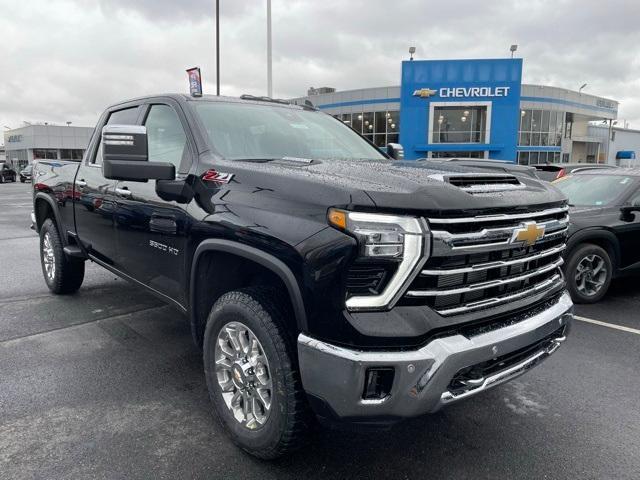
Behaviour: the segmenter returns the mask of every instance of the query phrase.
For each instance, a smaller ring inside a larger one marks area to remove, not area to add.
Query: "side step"
[[[82,259],[86,259],[87,257],[80,247],[76,245],[70,245],[63,247],[64,254],[68,257]]]

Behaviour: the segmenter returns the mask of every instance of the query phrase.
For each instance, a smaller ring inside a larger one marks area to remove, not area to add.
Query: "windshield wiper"
[[[264,163],[274,161],[280,161],[293,162],[307,164],[311,164],[314,160],[310,158],[287,156],[282,157],[263,157],[241,158],[233,158],[229,160],[236,161],[241,161],[259,163]]]

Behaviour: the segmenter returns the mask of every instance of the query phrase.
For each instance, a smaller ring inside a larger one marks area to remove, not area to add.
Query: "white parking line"
[[[609,323],[575,315],[573,317],[577,320],[602,326],[627,332],[640,335],[640,330],[624,326]]]

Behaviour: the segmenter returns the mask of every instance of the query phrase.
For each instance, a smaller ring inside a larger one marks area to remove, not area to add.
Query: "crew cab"
[[[568,224],[567,199],[555,188],[530,177],[468,169],[451,163],[400,161],[400,146],[390,145],[386,154],[341,122],[313,108],[265,98],[162,95],[131,100],[111,106],[102,114],[82,162],[38,161],[34,167],[34,223],[39,234],[43,275],[50,290],[57,294],[73,293],[82,283],[87,259],[146,289],[172,305],[187,318],[195,343],[202,348],[205,375],[215,413],[234,443],[261,458],[274,458],[298,446],[314,417],[328,424],[383,425],[430,412],[519,376],[553,354],[567,337],[573,309],[560,269]]]

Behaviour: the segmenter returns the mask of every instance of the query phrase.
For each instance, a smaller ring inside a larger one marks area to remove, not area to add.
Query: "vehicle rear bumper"
[[[298,340],[298,351],[303,387],[312,400],[312,405],[321,416],[329,416],[347,420],[372,422],[377,417],[381,419],[399,419],[433,412],[445,405],[476,394],[521,375],[555,352],[566,338],[573,316],[573,305],[566,291],[546,309],[502,327],[468,337],[460,334],[434,339],[419,349],[410,351],[362,351],[336,346],[300,333]],[[394,376],[389,393],[382,399],[363,399],[368,369],[393,368]]]

